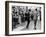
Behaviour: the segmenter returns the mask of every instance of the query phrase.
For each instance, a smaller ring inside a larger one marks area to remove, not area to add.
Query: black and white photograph
[[[14,31],[18,30],[16,31],[28,30],[40,30],[41,28],[41,7],[29,6],[12,6],[12,30],[16,30]]]
[[[27,3],[21,2],[22,3],[18,2],[10,2],[9,5],[9,34],[30,34],[28,33],[32,34],[35,33],[33,34],[38,33],[44,33],[44,20],[45,22],[44,17],[45,19],[44,15],[44,11],[45,13],[44,8],[44,3],[31,3],[27,2],[29,3],[25,2]]]

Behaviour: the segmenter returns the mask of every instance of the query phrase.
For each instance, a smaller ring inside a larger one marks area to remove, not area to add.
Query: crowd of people
[[[26,27],[28,30],[29,25],[32,20],[34,21],[34,29],[36,29],[36,25],[38,18],[39,20],[40,22],[41,20],[41,7],[39,7],[39,11],[37,8],[32,11],[30,8],[29,10],[27,6],[25,13],[23,9],[24,9],[23,7],[22,11],[20,7],[19,8],[17,7],[18,8],[16,12],[16,10],[14,6],[12,8],[12,27],[13,25],[12,29],[17,27],[14,27],[19,24],[19,26],[22,22],[23,23],[27,21],[27,26]]]

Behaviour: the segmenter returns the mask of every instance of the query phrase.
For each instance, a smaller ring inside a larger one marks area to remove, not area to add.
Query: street
[[[26,29],[27,22],[25,22],[21,24],[16,26],[17,28],[12,31],[18,31],[29,30],[34,30],[34,21],[30,21],[30,23],[28,29]],[[39,21],[37,21],[36,30],[40,30],[41,28],[41,22]]]

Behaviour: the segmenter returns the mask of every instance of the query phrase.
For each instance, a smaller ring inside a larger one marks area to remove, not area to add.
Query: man
[[[22,13],[21,17],[22,23],[25,22],[24,14],[23,10]]]
[[[29,12],[25,13],[26,18],[27,22],[27,24],[26,28],[28,29],[30,21],[30,12],[31,10],[29,8]]]
[[[34,16],[33,20],[34,18],[34,28],[36,31],[36,27],[37,19],[38,15],[37,17],[38,12],[37,14],[37,10],[36,8],[33,14]]]

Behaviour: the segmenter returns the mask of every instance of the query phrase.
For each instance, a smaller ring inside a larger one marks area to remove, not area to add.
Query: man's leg
[[[37,20],[34,20],[34,28],[36,31],[36,26]]]
[[[28,19],[26,28],[30,27],[29,26],[30,20],[29,21]]]

